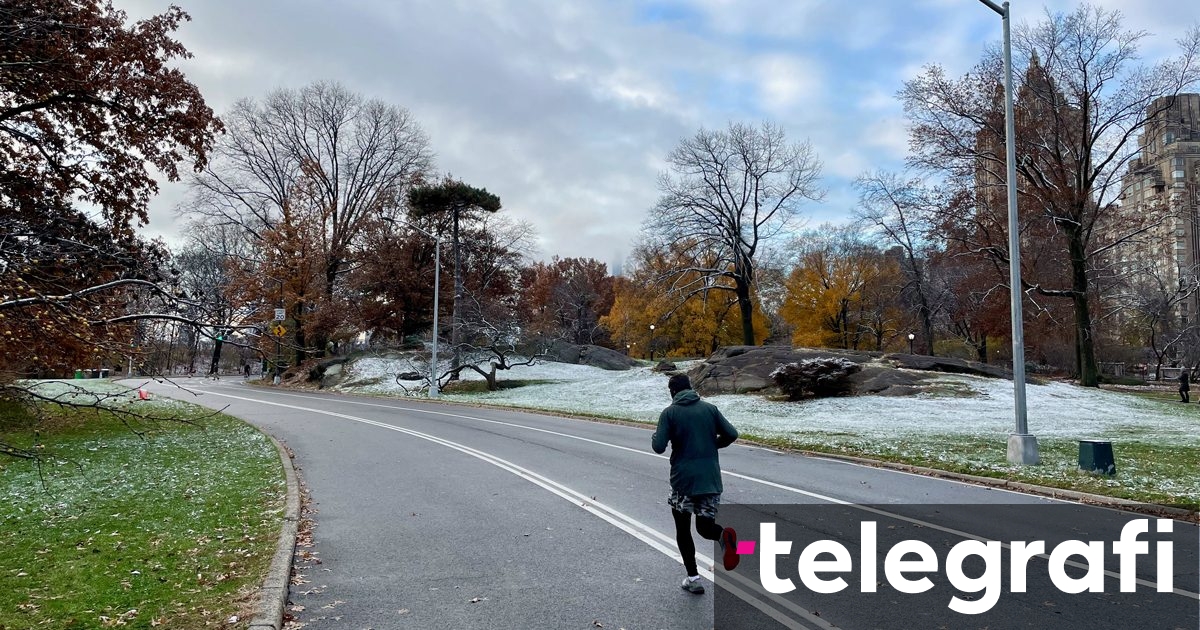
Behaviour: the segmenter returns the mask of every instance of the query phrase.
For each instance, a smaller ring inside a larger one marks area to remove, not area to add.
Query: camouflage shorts
[[[710,494],[690,496],[681,495],[673,490],[667,502],[674,511],[694,514],[707,517],[715,520],[720,502],[720,494]]]

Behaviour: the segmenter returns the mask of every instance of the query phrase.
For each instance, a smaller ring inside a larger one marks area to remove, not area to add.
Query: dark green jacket
[[[726,447],[737,439],[738,432],[714,405],[702,400],[695,391],[688,389],[675,394],[671,405],[661,412],[656,431],[652,437],[652,448],[657,453],[664,453],[669,442],[671,446],[670,462],[671,466],[670,481],[672,489],[681,495],[690,496],[719,493],[723,491],[717,449]]]

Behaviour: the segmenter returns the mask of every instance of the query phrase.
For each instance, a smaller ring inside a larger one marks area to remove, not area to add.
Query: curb
[[[272,436],[268,436],[279,453],[285,476],[287,489],[283,522],[276,549],[266,577],[261,586],[259,603],[254,617],[250,621],[248,630],[281,630],[288,593],[292,563],[299,523],[300,511],[300,500],[298,483],[292,460],[281,443]]]

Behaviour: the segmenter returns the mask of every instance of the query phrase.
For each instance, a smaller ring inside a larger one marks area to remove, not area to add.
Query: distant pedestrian
[[[696,565],[695,547],[691,532],[691,519],[695,514],[697,531],[705,539],[717,541],[722,549],[722,564],[727,571],[736,568],[739,558],[736,552],[737,538],[733,528],[723,528],[715,522],[723,488],[717,450],[733,443],[738,438],[738,432],[714,405],[700,399],[686,375],[679,374],[671,377],[668,384],[673,403],[661,412],[656,430],[652,437],[652,449],[662,454],[670,443],[670,477],[671,493],[668,499],[675,525],[678,548],[687,573],[680,587],[696,594],[704,593]]]
[[[1189,383],[1190,379],[1188,370],[1185,368],[1181,370],[1179,378],[1179,386],[1178,390],[1181,397],[1181,402],[1186,403],[1190,402],[1189,399],[1189,392],[1190,388]]]
[[[250,376],[251,372],[251,367],[248,362],[244,362],[243,365],[244,380],[248,380]]]

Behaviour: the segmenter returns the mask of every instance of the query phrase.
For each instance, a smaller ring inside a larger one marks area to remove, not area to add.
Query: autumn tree
[[[1106,250],[1146,228],[1145,224],[1122,227],[1115,217],[1123,169],[1134,152],[1137,136],[1175,95],[1200,82],[1200,28],[1192,28],[1181,43],[1181,55],[1148,68],[1138,62],[1138,45],[1148,34],[1123,29],[1121,13],[1083,4],[1071,13],[1048,13],[1042,22],[1015,27],[1012,42],[1014,63],[1025,66],[1025,79],[1017,96],[1017,170],[1020,207],[1025,215],[1035,215],[1044,227],[1024,236],[1040,240],[1051,237],[1060,250],[1065,272],[1011,290],[1030,290],[1041,296],[1070,300],[1073,310],[1077,366],[1081,385],[1098,385],[1091,275]],[[901,94],[910,123],[912,164],[948,175],[963,187],[984,188],[978,198],[982,206],[999,206],[1003,190],[1006,174],[1003,115],[998,115],[1002,65],[995,49],[972,71],[959,79],[948,78],[942,68],[934,65],[906,84]],[[1009,253],[1003,239],[977,243],[974,250],[1005,261]]]
[[[609,275],[605,264],[590,258],[559,258],[555,256],[549,263],[535,262],[522,271],[521,310],[530,314],[534,325],[545,335],[553,338],[562,337],[576,344],[595,344],[606,345],[607,337],[599,323],[600,317],[609,312],[613,303],[613,278]]]
[[[940,326],[944,332],[965,345],[975,360],[986,363],[990,361],[990,340],[1010,339],[1009,308],[1007,285],[1002,281],[1000,272],[991,261],[957,250],[950,249],[936,252],[934,265],[939,269],[946,298],[939,313]]]
[[[354,306],[358,320],[375,341],[400,340],[432,330],[433,294],[437,247],[434,240],[407,225],[380,221],[376,227],[366,231],[365,246],[376,255],[364,258],[361,265],[352,272],[350,287],[360,298]],[[443,229],[431,217],[424,220],[413,219],[417,226],[431,234],[436,234]],[[440,304],[443,312],[451,302],[453,283],[441,283],[442,297]]]
[[[134,323],[147,314],[133,309],[150,302],[133,300],[139,289],[154,294],[153,307],[173,299],[164,273],[165,247],[140,238],[135,229],[147,221],[147,205],[158,189],[156,172],[170,180],[178,180],[180,165],[202,166],[221,126],[197,90],[174,65],[191,54],[172,36],[188,15],[174,6],[161,15],[130,23],[125,13],[104,2],[45,0],[0,3],[0,302],[0,397],[28,399],[37,395],[11,382],[16,375],[58,373],[97,361],[119,361],[130,353]],[[37,455],[0,443],[0,453],[25,457]]]
[[[792,342],[797,345],[882,350],[898,336],[905,320],[898,290],[903,283],[899,264],[894,256],[887,256],[865,238],[854,225],[842,226],[825,225],[798,238],[797,261],[786,282],[787,296],[779,314],[794,328]]]
[[[715,131],[702,129],[693,137],[684,140],[667,155],[669,170],[659,177],[660,198],[642,229],[647,240],[661,245],[688,242],[694,255],[680,259],[656,284],[669,287],[679,304],[698,294],[716,291],[728,291],[736,297],[741,319],[742,344],[755,344],[754,311],[756,257],[763,242],[777,235],[796,217],[804,200],[819,200],[823,194],[817,184],[821,165],[809,143],[789,143],[782,128],[770,123],[753,126],[732,122],[727,129]]]
[[[633,356],[706,356],[720,347],[739,344],[743,341],[740,311],[735,293],[727,289],[731,282],[726,278],[716,280],[727,288],[696,292],[682,302],[668,292],[649,289],[671,269],[676,268],[682,259],[695,255],[687,243],[675,243],[663,248],[657,244],[642,243],[635,249],[630,262],[630,278],[615,278],[614,305],[599,322],[619,349],[623,349]],[[756,334],[755,343],[761,342],[769,330],[768,319],[759,307],[759,301],[754,298],[755,306],[752,315]],[[685,282],[695,279],[685,275],[678,278]]]
[[[4,356],[12,360],[42,342],[46,346],[35,354],[42,365],[68,366],[70,362],[55,349],[75,348],[88,353],[114,342],[105,323],[123,315],[132,288],[145,287],[168,299],[171,293],[159,286],[165,250],[138,237],[136,227],[147,222],[147,205],[158,189],[153,170],[177,181],[181,162],[203,165],[220,125],[196,88],[173,65],[191,54],[171,35],[188,16],[178,8],[129,24],[125,13],[105,3],[32,0],[0,5],[0,137],[0,214],[4,236],[0,244],[0,315],[8,322],[22,321],[40,331],[10,348],[12,336],[0,337]],[[126,330],[117,334],[125,351],[129,348]]]
[[[265,257],[269,232],[277,239],[288,233],[305,235],[313,240],[305,245],[320,261],[320,299],[308,294],[303,305],[310,311],[319,304],[335,304],[346,297],[345,276],[362,260],[364,233],[380,215],[396,218],[403,213],[406,191],[425,176],[433,160],[426,135],[406,109],[356,94],[335,83],[318,82],[297,90],[280,89],[270,93],[260,102],[250,99],[239,100],[225,117],[228,133],[214,149],[210,166],[191,180],[191,194],[184,211],[234,225],[245,231]],[[299,357],[323,353],[333,331],[339,328],[338,312],[306,313],[313,334],[298,331]],[[316,223],[302,226],[293,222],[302,220]],[[303,285],[310,281],[305,277],[295,279]]]

